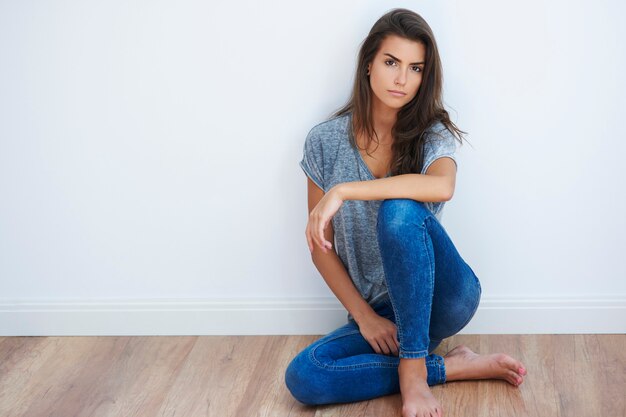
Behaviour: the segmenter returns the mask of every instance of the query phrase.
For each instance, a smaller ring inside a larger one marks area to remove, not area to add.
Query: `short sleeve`
[[[299,164],[307,176],[321,189],[325,191],[324,185],[323,166],[323,151],[321,139],[315,132],[314,130],[311,130],[305,140],[303,151],[303,157]]]
[[[422,174],[425,174],[431,164],[436,160],[442,157],[450,157],[458,166],[456,158],[457,141],[455,137],[441,122],[437,122],[433,129],[429,133],[424,145],[424,163],[422,171]]]

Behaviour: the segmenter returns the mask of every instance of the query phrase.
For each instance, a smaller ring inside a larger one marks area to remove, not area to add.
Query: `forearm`
[[[404,198],[424,202],[437,202],[448,201],[451,197],[451,188],[448,179],[441,176],[422,174],[404,174],[390,177],[372,180],[341,183],[334,187],[341,197],[345,200],[381,200],[399,198]]]
[[[325,253],[316,248],[313,253],[312,258],[314,264],[331,290],[358,324],[363,317],[365,317],[370,314],[376,314],[369,304],[365,301],[352,281],[343,264],[335,251],[331,250]]]

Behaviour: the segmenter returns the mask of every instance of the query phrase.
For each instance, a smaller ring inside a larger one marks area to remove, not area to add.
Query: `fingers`
[[[386,344],[384,340],[374,340],[374,343],[370,343],[374,349],[374,352],[378,353],[380,355],[387,355],[387,350],[389,349]]]
[[[400,343],[397,337],[397,328],[394,323],[392,325],[391,330],[387,338],[389,347],[393,352],[395,356],[399,356],[400,347]]]
[[[398,355],[398,349],[395,345],[392,339],[379,339],[372,342],[374,343],[370,343],[376,353],[388,355],[393,354],[396,356]]]
[[[375,340],[371,343],[370,344],[376,353],[379,354],[390,355],[393,351],[393,350],[389,345],[389,344],[386,340],[382,339],[378,340]]]
[[[390,345],[389,345],[395,357],[399,355],[400,346],[399,348],[399,343],[396,338],[396,336],[397,335],[393,334],[390,339]]]
[[[398,356],[399,354],[399,344],[396,340],[395,337],[392,342],[393,344],[393,352],[394,356]]]
[[[328,250],[332,248],[332,244],[325,239],[324,234],[324,230],[328,222],[324,223],[320,221],[315,216],[311,215],[305,231],[305,233],[310,252],[312,253],[314,244],[317,244],[324,253],[328,253]]]
[[[317,236],[319,237],[319,241],[322,247],[326,247],[326,243],[324,239],[324,226],[321,221],[318,225],[317,230]]]
[[[368,342],[373,348],[376,353],[381,354],[399,356],[400,344],[397,338],[397,329],[393,323],[392,325],[392,329],[386,329],[386,331],[380,333],[376,336],[372,337],[371,342],[369,339]]]
[[[316,245],[320,247],[323,252],[327,254],[327,251],[323,244],[312,231],[313,230],[314,230],[312,225],[313,221],[314,220],[309,220],[307,227],[305,231],[305,234],[310,252],[313,253],[315,243]]]
[[[318,234],[320,243],[322,248],[327,249],[325,248],[331,249],[332,247],[331,243],[325,240],[324,231],[326,228],[328,221],[320,221],[320,223],[318,227]],[[326,254],[326,249],[325,252]]]
[[[383,349],[384,354],[388,355],[393,354],[397,356],[397,348],[394,341],[393,335],[386,335],[379,343]]]
[[[383,339],[383,340],[379,342],[379,344],[381,347],[382,353],[386,355],[389,355],[391,352],[392,351],[389,347],[387,342],[388,341]]]
[[[382,353],[382,349],[380,347],[378,343],[379,342],[375,340],[372,342],[370,342],[370,346],[372,347],[375,352],[375,353],[380,354]]]

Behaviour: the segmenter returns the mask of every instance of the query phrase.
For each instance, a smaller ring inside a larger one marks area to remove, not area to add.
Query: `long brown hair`
[[[353,146],[357,147],[355,131],[367,138],[366,151],[373,140],[378,144],[378,136],[374,130],[372,112],[372,92],[367,74],[367,66],[375,57],[383,40],[390,35],[394,35],[422,43],[426,50],[425,64],[422,81],[417,95],[397,112],[397,119],[391,132],[393,138],[391,172],[391,176],[409,173],[421,173],[423,166],[423,146],[426,139],[424,133],[435,121],[440,121],[463,144],[463,132],[450,120],[448,112],[444,109],[442,100],[443,76],[441,61],[433,33],[426,21],[418,14],[407,9],[395,8],[383,15],[373,26],[360,49],[352,94],[346,105],[334,113],[331,118],[352,112],[352,130],[351,141]]]

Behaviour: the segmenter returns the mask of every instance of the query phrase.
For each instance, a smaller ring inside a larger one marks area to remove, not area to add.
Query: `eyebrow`
[[[384,53],[384,55],[386,55],[396,60],[401,63],[402,61],[398,58],[397,58],[392,55],[388,53]],[[409,65],[414,65],[425,64],[425,62],[414,62]]]

